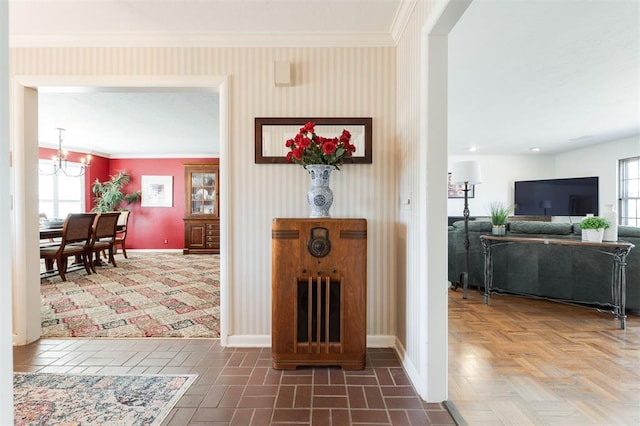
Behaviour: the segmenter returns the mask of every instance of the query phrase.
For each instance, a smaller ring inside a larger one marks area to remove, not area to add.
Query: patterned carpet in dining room
[[[41,279],[41,289],[42,337],[162,337],[219,338],[219,255],[184,255],[180,253],[170,253],[130,252],[128,260],[117,255],[117,267],[107,264],[98,268],[97,273],[88,275],[83,269],[68,273],[66,283],[56,276]]]

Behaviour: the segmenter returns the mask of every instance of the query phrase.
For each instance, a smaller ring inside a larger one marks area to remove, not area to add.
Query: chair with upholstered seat
[[[52,272],[54,260],[61,279],[66,282],[66,275],[68,260],[71,256],[75,257],[81,261],[87,273],[90,274],[91,272],[87,251],[91,242],[92,227],[96,214],[94,213],[81,213],[77,214],[69,214],[65,220],[63,225],[61,241],[59,245],[40,247],[40,258],[45,260],[48,272]]]
[[[127,233],[128,219],[129,221],[130,211],[126,210],[120,211],[120,216],[118,222],[118,228],[115,241],[114,248],[114,254],[116,254],[119,246],[121,246],[124,257],[127,258],[126,246],[125,244]]]
[[[117,224],[120,212],[109,212],[107,213],[99,213],[95,218],[91,240],[88,250],[89,261],[91,269],[95,274],[96,271],[95,266],[101,252],[108,252],[108,261],[115,267],[117,267],[114,257],[114,250]],[[93,255],[95,252],[95,261]]]

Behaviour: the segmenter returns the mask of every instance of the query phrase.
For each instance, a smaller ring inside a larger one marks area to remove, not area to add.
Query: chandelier
[[[73,167],[68,169],[68,151],[62,149],[62,145],[64,128],[56,128],[58,131],[58,149],[55,155],[51,157],[53,168],[51,172],[44,172],[40,171],[40,174],[45,175],[54,175],[63,174],[70,177],[78,177],[86,174],[87,170],[90,166],[92,156],[88,155],[80,159],[80,167],[78,168]]]

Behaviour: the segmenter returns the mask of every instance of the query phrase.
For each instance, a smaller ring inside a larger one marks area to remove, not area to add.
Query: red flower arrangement
[[[339,171],[339,166],[343,164],[345,158],[350,157],[356,151],[356,147],[350,143],[351,137],[350,132],[344,129],[340,137],[332,138],[327,138],[320,136],[315,133],[315,123],[309,121],[300,130],[294,139],[290,139],[286,141],[285,146],[290,149],[286,157],[289,162],[302,165],[306,168],[307,165],[317,164],[334,166]]]

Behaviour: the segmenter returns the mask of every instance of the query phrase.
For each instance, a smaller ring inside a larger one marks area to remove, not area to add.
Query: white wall
[[[612,204],[617,206],[618,192],[618,161],[627,158],[640,156],[640,135],[637,136],[588,147],[557,155],[555,159],[555,177],[559,178],[570,177],[599,176],[599,209],[601,213],[605,205]]]
[[[396,182],[400,203],[397,207],[398,215],[397,256],[398,272],[396,281],[398,290],[397,338],[405,368],[423,398],[429,399],[428,378],[428,360],[426,356],[430,342],[438,340],[436,336],[431,339],[428,332],[426,311],[429,303],[427,288],[431,284],[428,278],[427,253],[426,209],[428,196],[424,175],[430,172],[426,166],[429,148],[430,138],[426,139],[421,127],[421,119],[426,112],[421,99],[421,79],[426,79],[427,71],[421,57],[421,32],[427,12],[424,2],[420,2],[413,15],[398,45],[398,60],[397,133],[398,149]],[[446,394],[446,382],[441,390]],[[446,364],[439,369],[446,372]],[[430,260],[437,259],[437,252]],[[446,147],[446,140],[440,142]]]
[[[396,251],[397,260],[398,326],[397,337],[404,367],[421,395],[426,401],[441,401],[447,398],[447,309],[448,285],[446,267],[447,246],[446,217],[447,99],[447,35],[470,2],[457,0],[449,2],[416,2],[411,18],[398,43],[397,148],[397,184],[399,197]]]
[[[449,171],[453,164],[459,161],[474,160],[480,163],[483,182],[475,187],[474,198],[469,199],[470,216],[489,216],[489,203],[493,201],[502,201],[508,204],[514,204],[514,182],[520,180],[546,179],[597,176],[599,177],[599,209],[602,210],[606,204],[617,204],[618,192],[618,160],[640,155],[640,136],[637,136],[600,144],[555,155],[543,155],[533,154],[518,156],[495,156],[483,155],[449,156]],[[462,216],[463,199],[448,199],[448,216]]]
[[[8,2],[1,0],[0,5],[0,165],[0,228],[0,387],[0,424],[13,424],[13,354],[11,349],[12,339],[12,311],[11,307],[12,295],[12,289],[10,285],[12,274],[11,232],[10,217],[11,206],[10,187],[9,161],[9,67]]]
[[[553,156],[546,155],[508,156],[471,155],[467,156],[449,156],[448,162],[450,171],[453,164],[460,161],[474,160],[480,163],[482,182],[474,187],[474,198],[469,198],[469,210],[471,216],[486,216],[490,215],[489,204],[493,201],[500,201],[510,205],[514,203],[514,182],[518,180],[543,179],[553,178],[555,173],[555,162]],[[448,216],[462,216],[464,199],[450,198],[447,202]]]

